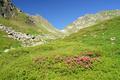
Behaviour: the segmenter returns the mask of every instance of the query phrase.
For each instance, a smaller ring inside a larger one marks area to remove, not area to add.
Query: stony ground
[[[34,36],[34,35],[24,33],[18,32],[14,30],[10,27],[2,26],[4,25],[0,24],[0,29],[5,32],[7,33],[9,38],[13,38],[14,39],[22,42],[22,46],[26,46],[24,47],[29,46],[33,46],[40,45],[46,43],[46,40],[49,40],[56,39],[55,36],[47,34]]]

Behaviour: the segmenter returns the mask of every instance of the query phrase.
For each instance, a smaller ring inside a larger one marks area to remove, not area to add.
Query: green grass
[[[16,50],[12,50],[9,52],[4,54],[4,53],[1,54],[0,59],[0,79],[3,80],[120,80],[120,54],[120,17],[119,17],[106,21],[102,22],[96,25],[83,29],[81,29],[78,33],[72,34],[73,35],[67,37],[64,39],[52,41],[47,44],[39,46],[26,48],[17,48]],[[88,69],[81,67],[73,67],[71,68],[68,66],[63,62],[57,62],[55,63],[54,57],[57,56],[65,57],[68,56],[74,56],[80,54],[80,52],[84,52],[87,51],[91,51],[99,53],[101,56],[100,55],[100,60],[99,62],[95,62],[92,64],[92,68],[88,68]],[[41,58],[47,57],[47,60],[43,61],[43,63],[36,63],[35,64],[34,59],[40,58],[38,57],[43,57]],[[117,38],[113,41],[112,41],[109,39],[113,37]]]
[[[2,31],[0,31],[0,54],[5,50],[7,49],[16,48],[21,46],[21,43],[18,41],[14,40],[10,38],[8,38],[7,34]]]
[[[23,32],[24,33],[36,35],[37,34],[44,34],[51,33],[49,32],[46,30],[45,30],[43,25],[46,25],[44,24],[37,24],[27,23],[28,19],[29,19],[27,15],[23,13],[19,13],[18,15],[10,19],[5,19],[1,17],[0,18],[0,24],[2,24],[8,27],[11,27],[17,31]],[[48,28],[50,27],[48,26],[47,26]]]

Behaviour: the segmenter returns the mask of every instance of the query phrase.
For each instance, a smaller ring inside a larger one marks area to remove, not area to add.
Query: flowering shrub
[[[46,63],[48,63],[48,67],[50,64],[51,66],[63,63],[63,64],[68,66],[69,67],[74,67],[78,66],[81,67],[88,68],[92,67],[92,63],[96,61],[98,61],[99,55],[94,53],[95,52],[85,52],[84,54],[83,52],[81,56],[81,54],[76,56],[59,56],[61,55],[54,56],[50,58],[46,57],[39,57],[33,58],[33,61],[38,64],[39,62],[40,64],[43,63],[42,65]]]
[[[81,56],[83,57],[77,56],[79,57],[72,57],[65,60],[65,63],[71,66],[72,65],[73,66],[77,66],[78,65],[82,67],[87,67],[85,66],[89,67],[92,65],[89,65],[93,62],[92,61],[90,57],[86,56]]]

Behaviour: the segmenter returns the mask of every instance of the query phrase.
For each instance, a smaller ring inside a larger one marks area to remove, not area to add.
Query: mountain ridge
[[[102,11],[95,14],[87,14],[85,15],[80,17],[72,23],[64,28],[62,31],[63,32],[67,34],[67,35],[71,35],[70,34],[78,32],[80,29],[95,25],[96,24],[106,20],[112,19],[112,18],[120,16],[120,10],[105,10],[107,11]]]
[[[11,23],[18,26],[18,27],[21,26],[26,26],[22,28],[24,28],[30,26],[31,27],[32,26],[36,27],[39,31],[38,30],[39,34],[40,32],[45,33],[53,33],[53,34],[58,32],[61,33],[54,27],[52,27],[54,26],[50,24],[47,20],[42,17],[38,16],[34,15],[36,16],[27,15],[27,14],[23,12],[14,5],[11,0],[1,0],[0,3],[1,4],[0,7],[1,12],[0,10],[0,16],[4,18],[9,18],[5,20],[14,20],[12,21],[11,22]],[[20,30],[19,28],[18,30]],[[52,28],[52,32],[51,30]],[[37,30],[35,31],[37,32]],[[18,24],[15,24],[16,23]],[[19,24],[21,25],[18,25]]]

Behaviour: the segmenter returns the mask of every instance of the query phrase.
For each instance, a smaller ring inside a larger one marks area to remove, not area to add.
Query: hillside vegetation
[[[120,72],[119,74],[120,68],[120,40],[120,17],[116,17],[116,18],[99,23],[90,27],[79,30],[80,31],[62,39],[55,40],[43,45],[34,47],[22,48],[18,48],[14,50],[11,50],[7,53],[1,53],[0,56],[0,79],[3,80],[119,80],[120,78]],[[83,60],[78,63],[79,58]],[[74,62],[73,58],[74,59],[76,60]],[[77,58],[77,63],[76,61]]]
[[[48,26],[46,25],[50,23],[44,23],[44,21],[38,24],[39,23],[35,24],[37,23],[34,23],[34,19],[30,18],[30,17],[23,13],[19,13],[17,16],[10,19],[6,19],[1,17],[0,19],[0,23],[6,26],[11,27],[17,31],[28,34],[34,34],[32,35],[43,34],[51,34],[51,32],[50,32],[46,29],[44,29],[44,27],[48,27],[48,30],[50,26],[51,27],[53,26],[49,25]],[[52,30],[54,31],[56,29],[53,28]],[[57,31],[56,32],[57,34]]]
[[[6,33],[0,30],[0,54],[6,50],[9,49],[16,48],[21,46],[21,43],[20,42],[10,38],[9,39]]]

